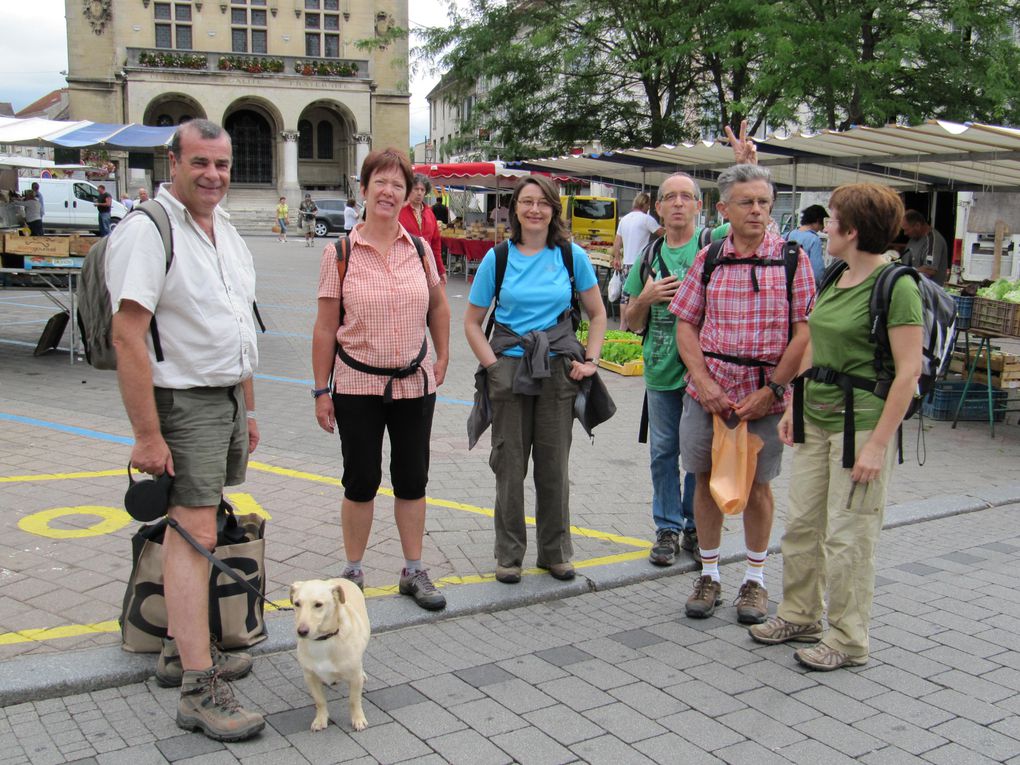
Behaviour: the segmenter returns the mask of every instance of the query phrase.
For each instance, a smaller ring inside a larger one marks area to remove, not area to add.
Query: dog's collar
[[[320,641],[327,640],[338,635],[339,631],[339,627],[338,629],[330,633],[319,636],[319,637],[315,638],[316,641]]]

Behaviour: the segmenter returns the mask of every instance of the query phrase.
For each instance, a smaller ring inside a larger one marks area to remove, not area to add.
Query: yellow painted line
[[[38,481],[47,481],[77,479],[106,477],[115,476],[126,476],[126,471],[124,467],[116,470],[95,471],[85,472],[42,474],[38,474],[18,476],[0,477],[0,483],[8,483]]]

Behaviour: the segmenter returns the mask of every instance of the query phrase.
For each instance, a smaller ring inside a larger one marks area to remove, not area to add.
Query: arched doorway
[[[258,112],[250,109],[240,109],[227,116],[224,127],[231,137],[233,148],[233,164],[231,174],[231,183],[271,184],[273,180],[273,132],[268,119]]]
[[[351,174],[356,172],[355,167],[356,146],[354,139],[354,120],[348,109],[337,102],[323,99],[310,104],[301,112],[298,122],[298,166],[299,182],[302,188],[326,190],[345,197],[353,196]]]
[[[146,107],[143,118],[143,125],[170,126],[182,124],[194,118],[206,118],[206,113],[199,103],[191,97],[177,93],[168,93],[156,98]]]

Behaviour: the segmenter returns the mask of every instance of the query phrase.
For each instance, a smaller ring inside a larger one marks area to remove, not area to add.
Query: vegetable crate
[[[938,381],[932,390],[930,398],[926,397],[922,405],[922,416],[938,421],[953,421],[966,381]],[[988,386],[972,382],[968,390],[960,415],[960,421],[983,421],[988,419]],[[1005,418],[1008,392],[1004,391],[992,390],[993,417],[995,422],[1002,422]]]
[[[1002,301],[985,298],[975,297],[970,327],[974,329],[982,329],[1003,336],[1014,336],[1020,334],[1020,305]]]
[[[957,311],[957,321],[956,326],[958,330],[965,330],[970,328],[973,312],[975,296],[967,296],[956,294],[953,296]]]
[[[992,386],[997,389],[1007,389],[1020,388],[1020,357],[1007,353],[993,352],[991,356]],[[973,355],[968,355],[957,350],[953,355],[948,371],[966,375],[969,371],[969,361],[973,361]],[[974,381],[987,384],[987,371],[988,367],[987,352],[983,349],[975,367]]]
[[[638,376],[643,374],[643,359],[639,358],[622,364],[611,362],[603,358],[599,360],[599,366],[604,369],[626,376]]]

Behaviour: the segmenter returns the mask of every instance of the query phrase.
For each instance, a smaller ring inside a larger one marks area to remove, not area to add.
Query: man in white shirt
[[[620,219],[612,251],[612,268],[620,273],[621,283],[626,283],[627,277],[638,256],[652,238],[661,236],[665,230],[649,213],[651,199],[649,193],[641,192],[634,199],[632,211]],[[630,296],[622,292],[620,299],[620,330],[627,330],[627,304]]]
[[[216,548],[216,512],[224,486],[243,483],[248,456],[259,442],[252,377],[258,362],[253,310],[255,275],[251,254],[219,205],[229,186],[232,151],[230,136],[212,121],[196,119],[181,125],[171,142],[169,156],[172,181],[159,189],[156,199],[167,211],[173,234],[174,258],[168,270],[160,232],[148,217],[129,215],[111,236],[107,252],[107,281],[114,312],[112,331],[121,393],[135,436],[130,465],[145,473],[173,475],[168,515],[210,551]],[[176,724],[217,740],[236,741],[256,735],[265,725],[262,715],[245,710],[235,701],[228,682],[251,671],[251,655],[222,652],[209,639],[209,562],[180,535],[168,527],[163,544],[164,593],[169,629],[155,672],[158,684],[181,687]],[[149,326],[153,316],[159,324],[158,347]]]

